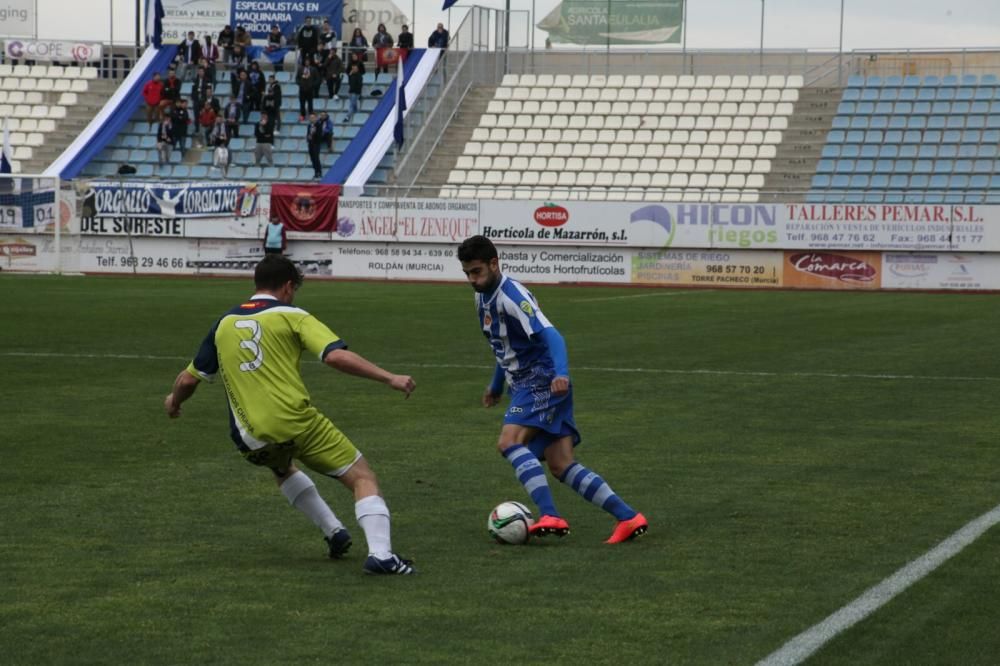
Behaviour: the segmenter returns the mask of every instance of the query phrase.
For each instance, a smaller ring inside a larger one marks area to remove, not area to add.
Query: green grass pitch
[[[504,499],[527,501],[511,470],[494,450],[502,412],[478,406],[493,361],[477,325],[468,286],[310,281],[295,301],[324,320],[359,353],[419,382],[412,399],[306,360],[302,370],[316,403],[355,441],[376,469],[393,515],[394,547],[417,562],[418,577],[376,580],[361,574],[364,544],[348,493],[335,481],[316,477],[320,491],[355,534],[355,549],[344,561],[328,561],[319,532],[287,504],[266,472],[241,461],[230,441],[222,387],[203,385],[176,422],[165,418],[161,400],[215,318],[252,291],[248,280],[3,276],[5,300],[0,326],[0,489],[0,660],[7,664],[552,663],[753,664],[1000,502],[998,301],[995,295],[705,291],[537,287],[541,307],[567,338],[582,442],[577,454],[651,521],[650,533],[633,544],[606,546],[612,519],[556,483],[555,498],[573,528],[568,538],[505,548],[489,541],[484,525],[490,508]],[[999,533],[995,530],[818,652],[813,664],[994,663],[1000,651]]]

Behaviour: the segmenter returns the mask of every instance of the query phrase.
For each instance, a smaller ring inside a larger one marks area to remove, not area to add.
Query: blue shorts
[[[511,403],[504,415],[504,422],[538,429],[538,434],[526,445],[538,459],[544,459],[544,451],[555,440],[570,436],[575,447],[580,442],[581,438],[575,424],[573,412],[572,388],[563,396],[553,396],[547,385],[511,391]]]

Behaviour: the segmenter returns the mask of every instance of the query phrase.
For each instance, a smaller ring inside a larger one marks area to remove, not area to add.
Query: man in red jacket
[[[151,123],[154,118],[159,119],[159,109],[162,99],[163,84],[159,73],[154,73],[153,78],[145,84],[142,90],[142,94],[146,104],[146,114],[147,122]]]

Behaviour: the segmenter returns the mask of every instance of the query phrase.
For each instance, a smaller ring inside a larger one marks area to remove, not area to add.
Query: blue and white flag
[[[447,10],[449,9],[459,1],[457,0],[444,0],[443,9],[443,10]]]
[[[398,70],[397,75],[396,120],[394,130],[394,135],[397,146],[402,147],[404,140],[404,114],[407,108],[405,92],[405,50],[400,50],[403,51],[400,55],[397,67]]]
[[[4,123],[2,150],[0,148],[0,174],[7,174],[12,172],[12,150],[10,144],[10,136],[8,123]]]
[[[162,23],[165,16],[162,0],[152,0],[147,6],[146,18],[147,16],[146,30],[147,38],[156,49],[162,47],[162,40],[163,28]]]

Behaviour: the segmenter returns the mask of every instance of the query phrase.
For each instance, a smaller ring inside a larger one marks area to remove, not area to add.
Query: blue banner
[[[84,194],[81,217],[88,218],[113,217],[154,217],[177,218],[217,217],[240,217],[254,215],[257,209],[258,197],[256,185],[248,183],[167,183],[90,181]]]
[[[303,24],[306,17],[312,18],[319,31],[324,20],[329,20],[334,32],[340,37],[343,19],[344,0],[312,0],[307,2],[284,0],[232,0],[231,11],[231,23],[232,27],[243,26],[256,39],[266,38],[272,25],[277,24],[291,47],[294,43],[297,30]]]

